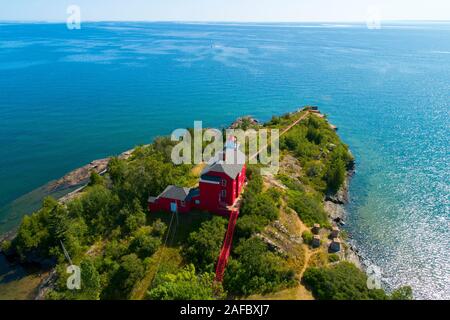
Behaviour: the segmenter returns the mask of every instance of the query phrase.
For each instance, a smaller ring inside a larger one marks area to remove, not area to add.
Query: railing
[[[220,201],[219,202],[219,207],[223,208],[227,208],[229,206],[228,203]]]
[[[222,248],[219,257],[218,262],[216,268],[216,275],[215,280],[221,282],[223,281],[223,277],[228,260],[231,249],[234,231],[239,212],[238,210],[234,210],[230,212],[230,217],[227,230]]]

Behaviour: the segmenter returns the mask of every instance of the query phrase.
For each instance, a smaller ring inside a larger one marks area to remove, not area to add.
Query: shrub
[[[161,244],[162,243],[160,238],[151,236],[150,229],[149,227],[143,227],[135,232],[134,237],[131,241],[129,248],[130,251],[137,254],[140,259],[144,259],[153,255]]]
[[[187,247],[185,252],[185,256],[187,260],[197,266],[201,271],[213,271],[223,243],[225,232],[226,232],[227,220],[221,217],[215,216],[211,219],[202,223],[198,231],[190,233],[187,243]]]
[[[323,140],[323,136],[320,131],[314,128],[310,127],[307,132],[306,137],[310,142],[313,142],[317,145],[321,144],[321,143]]]
[[[162,237],[165,233],[167,229],[167,225],[159,219],[158,219],[152,224],[151,229],[151,234],[156,237]]]
[[[281,203],[281,197],[282,193],[277,188],[271,187],[266,192],[266,193],[274,202],[278,207]]]
[[[270,221],[276,220],[278,217],[279,210],[276,203],[270,195],[266,193],[252,194],[245,192],[241,206],[241,212],[242,216],[247,215],[252,215],[262,217]]]
[[[409,286],[403,286],[393,291],[390,297],[393,300],[413,300],[413,292],[411,287]]]
[[[288,189],[296,191],[304,192],[304,188],[302,184],[296,179],[283,174],[280,174],[278,177]]]
[[[340,259],[339,255],[338,255],[334,253],[333,254],[329,254],[328,257],[328,261],[331,263],[338,262]]]
[[[49,197],[44,199],[42,208],[36,212],[29,216],[24,217],[20,226],[16,237],[11,244],[12,249],[16,250],[23,260],[28,254],[36,255],[42,258],[63,258],[60,241],[63,241],[66,248],[71,250],[72,255],[78,254],[81,250],[86,231],[86,227],[83,221],[78,218],[71,219],[66,208],[53,199]]]
[[[99,274],[96,268],[94,263],[90,260],[83,260],[80,265],[81,271],[81,296],[80,298],[88,300],[98,300],[100,296],[101,288],[101,279]]]
[[[90,176],[90,181],[88,185],[88,186],[101,185],[105,185],[105,181],[104,177],[103,177],[99,174],[97,172],[93,171]]]
[[[197,275],[195,271],[195,267],[191,264],[189,265],[179,272],[175,274],[164,274],[162,283],[161,283],[147,293],[147,298],[155,300],[213,300],[218,291],[220,297],[221,288],[220,284],[214,284],[214,273],[205,273]]]
[[[231,293],[242,295],[248,295],[256,293],[263,293],[272,292],[295,283],[295,272],[287,266],[286,261],[272,252],[268,251],[267,247],[263,241],[257,238],[251,238],[241,242],[234,251],[236,255],[230,261],[225,272],[224,283],[224,288]]]
[[[326,181],[328,190],[334,193],[336,193],[344,183],[346,174],[346,170],[344,162],[341,158],[336,158],[331,161],[331,162],[328,167],[324,176]]]
[[[323,208],[322,202],[317,199],[302,192],[294,191],[289,191],[288,196],[288,206],[295,210],[301,219],[306,225],[311,226],[315,223],[318,223],[325,226],[329,224],[327,219],[327,215]]]
[[[308,230],[307,230],[302,233],[302,237],[305,244],[311,244],[313,239],[313,234]]]
[[[353,159],[345,145],[341,144],[333,150],[328,164],[324,175],[324,179],[326,182],[328,191],[333,192],[337,192],[343,184],[345,180],[346,175],[346,171],[350,163]]]
[[[245,238],[246,239],[259,232],[261,232],[268,223],[268,220],[254,215],[244,215],[237,220],[235,232],[235,239]]]
[[[354,265],[348,262],[341,262],[330,267],[312,268],[308,268],[303,275],[303,280],[306,285],[312,292],[315,298],[322,300],[379,300],[383,300],[388,298],[384,291],[380,289],[369,290],[367,286],[367,276]]]
[[[136,254],[129,254],[121,258],[119,267],[114,273],[107,287],[103,293],[102,299],[128,299],[131,292],[136,283],[141,280],[144,275],[145,269],[142,262]]]
[[[3,252],[7,253],[11,248],[11,241],[7,240],[4,240],[4,241],[0,243],[0,251]]]
[[[126,207],[121,210],[120,211],[121,218],[124,222],[124,231],[129,234],[135,231],[142,226],[144,226],[146,222],[146,216],[140,204],[138,199],[135,199],[130,207]]]

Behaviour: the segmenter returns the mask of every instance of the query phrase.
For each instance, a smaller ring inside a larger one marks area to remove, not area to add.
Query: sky
[[[78,5],[81,11],[81,18],[85,21],[187,21],[260,22],[302,22],[325,21],[366,21],[368,16],[375,12],[384,20],[450,20],[450,0],[303,0],[0,0],[0,20],[27,21],[66,21],[67,15],[67,9],[69,5]]]

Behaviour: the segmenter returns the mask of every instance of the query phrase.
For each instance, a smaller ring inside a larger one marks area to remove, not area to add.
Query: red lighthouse
[[[210,164],[202,171],[198,188],[183,188],[175,186],[168,186],[158,197],[149,197],[148,202],[149,211],[164,211],[184,213],[188,212],[192,209],[198,209],[207,211],[221,215],[229,215],[242,191],[246,177],[245,155],[239,150],[235,136],[227,141],[226,146],[223,151],[219,152]]]

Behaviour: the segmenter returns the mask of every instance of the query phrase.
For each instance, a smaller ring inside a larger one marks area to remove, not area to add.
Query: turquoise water
[[[137,144],[146,143],[156,136],[170,133],[173,128],[191,126],[194,120],[203,120],[206,126],[225,126],[240,115],[249,114],[263,120],[306,104],[317,104],[339,128],[340,135],[351,147],[357,159],[357,172],[352,183],[347,227],[362,255],[382,269],[385,287],[412,284],[417,298],[450,298],[450,231],[449,188],[450,24],[384,24],[381,30],[369,30],[362,25],[292,24],[266,25],[236,24],[193,24],[95,23],[82,25],[82,29],[69,31],[63,24],[0,24],[0,208],[0,233],[16,225],[24,212],[7,206],[11,201],[68,172],[95,159],[122,152]]]

